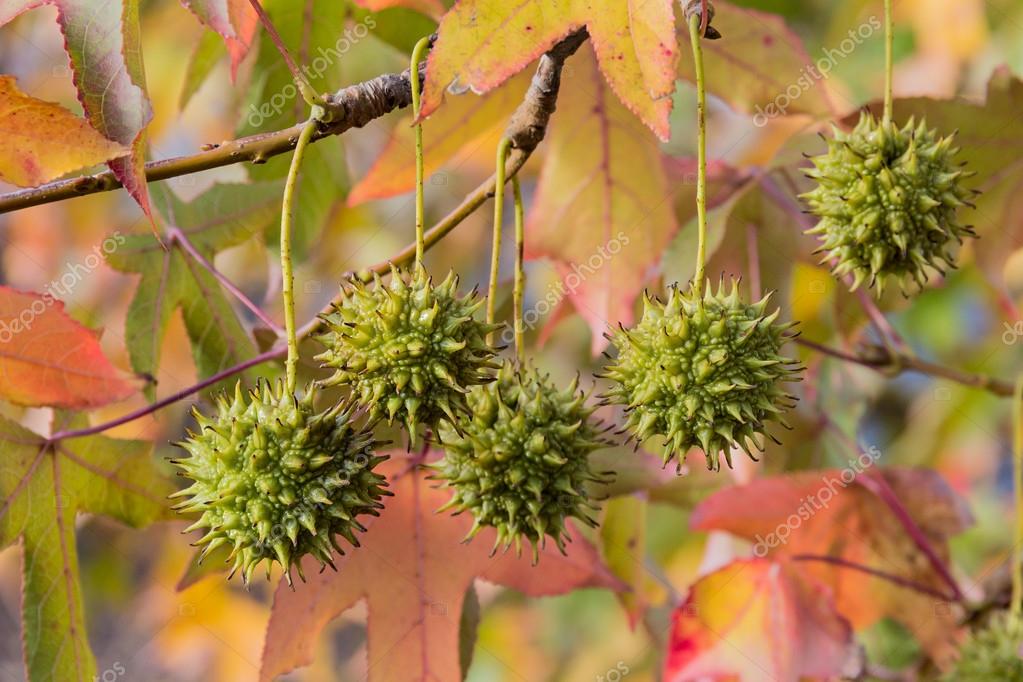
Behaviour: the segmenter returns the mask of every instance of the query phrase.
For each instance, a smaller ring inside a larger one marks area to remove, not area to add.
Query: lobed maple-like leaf
[[[98,435],[53,443],[9,420],[0,419],[0,546],[5,547],[21,539],[23,578],[23,649],[29,682],[91,682],[97,675],[95,660],[89,647],[79,575],[74,522],[79,512],[109,516],[133,527],[141,527],[157,519],[170,517],[166,498],[174,489],[172,482],[159,474],[152,453],[152,442],[113,439]],[[85,418],[57,413],[54,430],[86,426]]]
[[[679,56],[672,0],[563,0],[553,3],[548,0],[520,0],[497,3],[487,0],[462,0],[445,14],[438,29],[436,42],[430,53],[421,116],[429,116],[440,104],[446,88],[456,93],[469,89],[481,94],[493,89],[524,68],[561,39],[584,27],[588,30],[602,76],[623,104],[665,141],[670,135],[671,97],[675,89],[676,65]],[[567,81],[581,81],[589,89],[594,89],[588,70],[576,75],[571,69],[564,74]]]
[[[125,147],[100,135],[85,119],[77,116],[58,104],[37,99],[21,92],[13,76],[0,76],[0,179],[21,186],[36,186],[74,170],[104,162],[114,157],[129,153]]]
[[[213,30],[223,38],[230,56],[232,79],[236,75],[238,66],[248,53],[255,37],[259,22],[258,17],[250,0],[182,0],[183,5],[194,13],[201,22]]]
[[[491,92],[481,96],[466,95],[448,98],[442,107],[423,122],[424,154],[424,168],[427,178],[450,161],[455,163],[483,147],[489,151],[495,146],[508,119],[522,101],[531,79],[528,73],[523,72]],[[352,206],[371,200],[385,198],[413,190],[415,186],[415,148],[414,129],[401,121],[393,131],[390,141],[370,169],[353,188],[348,197],[348,204]]]
[[[527,224],[526,257],[532,259],[546,257],[553,261],[565,284],[567,297],[592,329],[592,348],[595,354],[607,345],[603,333],[612,325],[632,323],[633,301],[646,283],[657,274],[660,256],[678,228],[659,143],[616,99],[598,72],[596,62],[587,49],[567,60],[573,76],[563,83],[563,95],[552,128],[547,157]]]
[[[855,650],[850,626],[836,610],[827,590],[802,574],[798,567],[787,561],[753,559],[735,561],[695,582],[691,587],[686,602],[675,611],[666,654],[663,679],[667,682],[739,681],[744,682],[799,682],[837,679]]]
[[[144,131],[152,117],[152,109],[147,95],[140,40],[138,0],[109,0],[102,2],[91,0],[0,0],[0,27],[26,10],[48,5],[58,8],[58,20],[72,68],[74,81],[80,101],[92,126],[104,136],[130,149],[130,154],[110,161],[110,168],[147,215],[151,213],[144,168],[145,138]]]
[[[879,496],[856,481],[854,468],[773,476],[718,491],[695,508],[690,527],[700,530],[723,530],[754,542],[757,556],[784,556],[807,555],[833,557],[889,574],[941,593],[948,593],[948,586],[914,542],[890,508]],[[802,569],[831,588],[838,611],[858,629],[868,627],[887,616],[903,623],[937,659],[945,658],[953,648],[957,626],[954,611],[937,598],[848,567],[808,560]],[[948,561],[948,539],[968,527],[972,520],[963,503],[936,472],[922,469],[886,469],[881,473],[866,471],[859,476],[882,476],[943,560]]]
[[[159,367],[163,337],[172,315],[180,308],[192,346],[196,368],[203,378],[252,357],[256,348],[213,274],[187,252],[179,242],[165,239],[162,245],[153,235],[134,235],[125,238],[125,243],[107,256],[109,263],[121,272],[142,274],[141,279],[128,311],[125,336],[133,369],[140,374],[154,375]],[[217,252],[243,242],[262,232],[270,221],[279,214],[281,190],[279,183],[216,185],[189,203],[184,203],[165,185],[154,185],[153,194],[157,209],[169,224],[181,230],[200,253],[211,263]]]
[[[407,680],[463,680],[459,652],[459,628],[466,591],[477,578],[515,589],[531,596],[554,595],[585,587],[620,589],[624,587],[604,566],[595,548],[573,529],[567,556],[560,555],[551,542],[541,553],[538,566],[531,566],[531,557],[504,553],[490,557],[495,536],[492,531],[482,532],[469,543],[461,542],[473,525],[470,516],[435,512],[450,496],[404,462],[394,460],[384,467],[395,495],[361,538],[361,546],[336,559],[338,572],[319,572],[319,565],[308,556],[304,568],[308,581],[290,588],[282,582],[278,587],[266,638],[260,680],[269,680],[311,662],[323,627],[340,614],[364,599],[368,605],[368,682],[403,682]]]
[[[46,406],[77,409],[97,407],[126,398],[137,390],[110,362],[103,353],[96,334],[73,319],[64,310],[64,304],[51,293],[41,294],[0,286],[0,398],[25,406]]]

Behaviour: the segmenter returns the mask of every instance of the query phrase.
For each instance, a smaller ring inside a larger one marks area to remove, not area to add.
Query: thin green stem
[[[695,13],[689,20],[689,31],[693,54],[697,96],[698,161],[697,204],[698,228],[698,242],[693,289],[698,299],[702,300],[705,275],[707,219],[706,198],[707,172],[706,137],[706,100],[703,59],[701,39],[701,17]]]
[[[525,243],[524,228],[524,209],[521,191],[520,182],[517,176],[512,176],[515,224],[515,264],[513,298],[513,318],[516,355],[520,364],[525,363],[524,324],[523,320],[524,292],[525,279],[524,272],[524,247]]]
[[[251,5],[271,40],[284,60],[287,67],[291,73],[302,97],[311,106],[325,106],[324,98],[318,94],[295,62],[268,14],[266,13],[259,0],[250,0]]]
[[[507,178],[507,160],[512,141],[508,138],[503,138],[497,147],[494,195],[494,210],[493,231],[490,270],[486,310],[486,321],[488,325],[494,323],[496,314],[496,302],[499,278],[499,268],[505,189]],[[487,341],[493,341],[492,332]]]
[[[893,96],[893,52],[894,32],[893,21],[892,0],[885,0],[884,4],[885,18],[885,52],[886,56],[885,79],[884,108],[883,119],[885,124],[890,124],[892,120]]]
[[[301,163],[306,149],[317,126],[318,116],[322,111],[318,107],[314,107],[312,114],[299,135],[290,166],[283,193],[280,237],[280,252],[282,276],[282,295],[284,303],[285,323],[287,342],[286,379],[288,391],[294,393],[297,383],[297,364],[299,356],[295,317],[294,282],[291,241],[294,218],[294,199]]]
[[[416,255],[415,263],[417,269],[422,267],[425,248],[425,241],[424,162],[423,137],[422,124],[418,120],[421,107],[421,86],[419,76],[419,65],[425,51],[432,41],[428,36],[419,40],[413,49],[410,61],[409,79],[411,87],[412,109],[415,137],[416,171],[416,201],[415,205]]]
[[[1015,509],[1012,572],[1012,597],[1010,608],[1013,618],[1018,618],[1023,610],[1023,564],[1020,559],[1020,554],[1023,549],[1023,373],[1017,379],[1014,392],[1013,407],[1013,424],[1014,430],[1013,447],[1014,503]]]

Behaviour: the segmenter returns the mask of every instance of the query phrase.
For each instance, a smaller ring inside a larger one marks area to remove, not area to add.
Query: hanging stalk
[[[498,145],[496,155],[496,165],[494,199],[494,215],[490,270],[486,310],[486,323],[489,325],[494,323],[496,312],[496,302],[498,285],[500,252],[502,236],[502,225],[506,179],[506,163],[511,144],[510,138],[503,138]],[[493,344],[493,331],[488,336],[487,342]]]
[[[524,293],[524,210],[519,179],[513,175],[512,184],[514,205],[515,235],[515,264],[513,298],[513,320],[516,356],[520,365],[525,363],[524,323],[523,319]]]
[[[891,123],[892,119],[893,97],[893,48],[894,34],[893,21],[892,0],[885,0],[884,4],[885,18],[885,52],[886,56],[884,106],[883,120],[886,125]]]
[[[413,50],[410,61],[409,81],[410,81],[415,140],[416,168],[416,188],[415,213],[416,247],[415,266],[417,270],[422,268],[425,248],[424,157],[422,124],[418,120],[421,104],[421,86],[419,78],[419,67],[423,54],[430,44],[430,36],[419,39]]]
[[[702,300],[705,275],[707,220],[706,211],[707,160],[706,155],[706,99],[701,34],[702,16],[706,12],[699,14],[693,13],[689,18],[689,31],[693,54],[697,96],[698,160],[697,196],[698,242],[693,289],[698,300]]]
[[[318,107],[314,107],[310,119],[306,122],[299,135],[289,169],[283,193],[280,236],[280,253],[282,277],[282,297],[284,302],[285,324],[287,343],[286,376],[287,390],[294,395],[297,383],[298,346],[295,317],[294,282],[291,240],[294,217],[294,199],[300,167],[306,149],[317,126],[318,117],[323,111]]]
[[[1013,447],[1013,479],[1015,512],[1014,527],[1013,559],[1011,567],[1012,575],[1012,596],[1009,613],[1017,620],[1023,611],[1023,564],[1020,553],[1023,548],[1023,373],[1016,380],[1013,403],[1013,426],[1014,430]]]

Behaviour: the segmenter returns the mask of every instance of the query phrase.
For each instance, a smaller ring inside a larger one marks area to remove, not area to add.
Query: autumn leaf
[[[320,572],[317,562],[307,561],[304,568],[309,582],[298,583],[293,591],[283,583],[278,587],[266,638],[260,680],[269,680],[312,661],[317,642],[326,624],[365,598],[368,608],[369,682],[463,679],[459,663],[459,623],[466,591],[477,577],[534,596],[561,594],[584,587],[622,588],[621,583],[604,567],[595,548],[573,529],[568,555],[563,557],[550,542],[534,567],[529,556],[516,557],[514,552],[489,556],[495,537],[492,531],[480,533],[471,543],[461,543],[473,524],[468,515],[453,516],[435,513],[450,495],[436,488],[419,470],[407,470],[407,463],[395,461],[386,467],[394,496],[363,537],[361,546],[337,560],[338,572]]]
[[[248,53],[254,39],[258,25],[258,18],[250,0],[182,0],[183,4],[190,10],[206,25],[222,37],[226,45],[231,61],[231,74],[234,79],[240,63]]]
[[[290,0],[264,0],[262,4],[292,55],[307,55],[304,73],[316,92],[327,92],[336,88],[341,81],[341,64],[352,43],[337,29],[345,24],[350,7],[335,0],[311,0],[302,4]],[[343,199],[349,184],[341,136],[329,136],[310,146],[305,152],[296,189],[293,248],[297,258],[304,258],[308,248],[322,231],[333,212]],[[308,116],[308,108],[294,84],[293,78],[272,41],[261,40],[253,71],[254,86],[250,91],[237,132],[241,136],[280,130],[296,124]],[[249,168],[249,177],[257,181],[284,180],[290,165],[291,155],[281,155]]]
[[[663,679],[667,682],[698,682],[704,680],[737,680],[743,682],[801,682],[809,679],[828,680],[840,677],[846,663],[854,654],[851,628],[837,612],[826,589],[807,580],[790,562],[754,559],[734,562],[702,578],[692,585],[685,603],[675,611],[666,654]]]
[[[152,109],[147,94],[139,31],[138,0],[114,0],[98,3],[91,0],[0,0],[0,27],[26,10],[46,5],[56,6],[58,13],[58,21],[73,70],[73,77],[81,103],[92,126],[104,136],[131,150],[131,154],[109,161],[110,168],[147,215],[151,213],[144,168],[145,139],[144,131],[152,117]]]
[[[0,418],[0,441],[3,452],[0,468],[0,548],[21,540],[23,556],[23,633],[25,664],[30,682],[59,681],[91,682],[98,673],[87,635],[76,548],[75,523],[78,512],[109,516],[137,528],[169,515],[166,498],[175,487],[157,472],[150,442],[118,440],[96,435],[53,443],[13,422]],[[85,418],[57,414],[54,429],[85,427]]]
[[[826,118],[836,115],[826,88],[826,75],[810,58],[800,38],[777,15],[739,7],[726,2],[715,2],[714,26],[725,36],[723,40],[703,42],[705,75],[708,91],[726,101],[738,111],[756,113],[754,124],[764,126],[770,118],[783,115],[806,114],[819,118]],[[680,59],[679,76],[691,82],[695,81],[693,59]]]
[[[125,238],[125,243],[107,256],[109,263],[119,271],[143,275],[128,310],[125,338],[134,371],[141,374],[154,375],[159,365],[163,337],[172,314],[180,308],[192,346],[196,368],[202,377],[208,377],[255,354],[255,347],[213,274],[184,249],[180,241],[164,238],[162,245],[153,235],[134,235]],[[180,229],[200,254],[209,262],[220,251],[259,235],[280,210],[280,185],[276,183],[257,183],[249,185],[216,185],[186,205],[166,185],[154,185],[153,193],[157,208],[169,225]]]
[[[102,137],[88,122],[59,105],[30,97],[19,89],[14,78],[10,76],[0,76],[0,179],[21,186],[36,186],[74,170],[104,162],[113,157],[126,154],[128,150],[117,143]]]
[[[861,484],[855,475],[857,468],[791,474],[759,479],[747,485],[727,488],[712,495],[694,510],[690,527],[700,530],[722,530],[755,542],[754,552],[759,556],[805,555],[831,557],[892,575],[941,594],[949,588],[885,502]],[[948,654],[956,626],[953,610],[935,608],[940,599],[848,567],[808,560],[803,569],[832,589],[838,611],[858,629],[867,628],[886,616],[902,622],[930,652],[940,659]],[[969,512],[936,472],[920,469],[886,469],[882,475],[944,562],[948,561],[948,538],[964,530],[972,522]],[[869,470],[858,476],[878,476]]]
[[[601,543],[601,553],[610,571],[629,586],[628,590],[619,591],[617,596],[628,616],[631,628],[636,628],[653,598],[663,597],[663,592],[649,573],[646,563],[646,546],[648,519],[648,502],[645,494],[621,496],[608,500],[604,505],[600,527]]]
[[[602,76],[566,72],[566,80],[580,80],[588,90],[604,91],[604,79],[623,104],[665,141],[670,135],[671,96],[675,89],[678,49],[675,31],[674,4],[671,0],[622,0],[618,2],[600,2],[596,0],[570,0],[554,3],[543,0],[525,0],[512,4],[491,2],[487,0],[463,0],[450,9],[439,24],[437,40],[429,56],[421,115],[428,116],[440,105],[446,88],[457,94],[469,89],[479,94],[490,91],[524,68],[561,39],[584,27],[588,30]]]
[[[584,51],[567,61],[573,76],[563,84],[564,96],[552,129],[548,152],[527,226],[526,258],[546,257],[553,261],[564,282],[568,298],[592,329],[592,350],[597,353],[607,344],[602,334],[612,325],[632,323],[632,303],[647,281],[657,274],[659,257],[678,227],[658,141],[620,104],[599,75],[594,57]]]
[[[353,0],[354,4],[365,9],[376,12],[388,9],[401,7],[414,10],[431,16],[438,17],[444,13],[445,9],[440,0]]]
[[[50,292],[43,294],[21,291],[0,285],[0,397],[20,405],[45,406],[80,409],[97,407],[126,398],[136,390],[109,361],[103,353],[96,334],[67,315],[63,303]]]
[[[529,73],[521,73],[493,91],[482,96],[466,95],[448,98],[442,107],[423,122],[425,173],[429,177],[465,150],[475,150],[487,140],[497,139],[507,120],[521,102],[531,80]],[[351,207],[370,200],[385,198],[413,190],[415,186],[415,152],[414,129],[405,122],[399,122],[393,131],[391,140],[366,174],[353,188],[347,199]]]

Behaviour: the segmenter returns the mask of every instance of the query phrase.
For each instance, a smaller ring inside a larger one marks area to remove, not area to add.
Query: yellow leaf
[[[97,164],[128,153],[127,148],[102,136],[87,121],[57,104],[36,99],[23,93],[12,76],[0,76],[0,179],[22,186],[35,186],[80,168]]]

